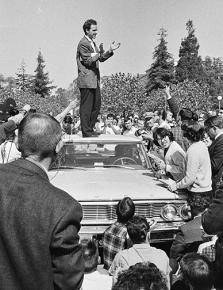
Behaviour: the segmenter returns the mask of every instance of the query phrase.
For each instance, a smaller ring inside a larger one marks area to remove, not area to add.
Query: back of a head
[[[95,241],[90,239],[83,239],[82,241],[81,239],[82,251],[84,261],[85,269],[85,273],[90,273],[94,271],[96,271],[98,263],[98,258],[99,256],[98,249],[97,245]]]
[[[125,223],[129,221],[133,216],[135,212],[135,207],[134,203],[130,197],[126,197],[124,198],[118,202],[116,209],[117,221],[123,223]]]
[[[208,290],[212,289],[214,280],[212,266],[208,259],[205,257],[197,253],[189,253],[185,255],[184,256],[180,261],[180,265],[183,275],[183,277],[186,283],[187,283],[191,286],[193,290]]]
[[[149,232],[150,228],[149,224],[146,219],[145,217],[137,215],[136,215],[132,217],[127,224],[127,231],[130,238],[133,243],[134,244],[138,244],[146,242],[147,234]]]
[[[129,269],[122,272],[118,275],[118,279],[114,286],[113,285],[112,290],[168,290],[167,286],[165,278],[164,278],[159,270],[156,266],[155,264],[147,262],[148,263],[138,263],[134,265],[129,267]]]
[[[37,156],[40,161],[45,158],[54,156],[56,147],[59,141],[61,140],[62,132],[59,122],[56,119],[49,115],[40,113],[34,113],[32,114],[28,114],[21,122],[19,126],[18,135],[18,142],[19,148],[24,158],[31,156]]]
[[[183,136],[187,138],[189,140],[193,142],[197,142],[203,140],[205,131],[203,126],[197,121],[191,120],[192,121],[188,121],[185,125],[184,123],[181,127],[184,132]]]

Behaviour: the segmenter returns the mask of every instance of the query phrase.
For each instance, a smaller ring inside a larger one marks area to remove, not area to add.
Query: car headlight
[[[182,219],[187,220],[191,218],[191,209],[189,205],[188,204],[184,204],[184,205],[180,207],[179,211],[180,215],[182,218]]]
[[[162,206],[161,213],[162,218],[168,221],[171,221],[175,219],[177,215],[177,209],[174,205],[168,204],[169,205],[165,205],[163,208]]]

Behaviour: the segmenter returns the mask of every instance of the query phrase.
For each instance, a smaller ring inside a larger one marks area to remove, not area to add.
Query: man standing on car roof
[[[97,120],[98,115],[100,111],[101,102],[100,85],[100,80],[99,61],[104,62],[113,55],[113,51],[120,47],[120,43],[112,42],[108,51],[105,52],[103,48],[103,44],[101,44],[97,47],[94,41],[97,35],[97,23],[94,19],[90,19],[84,22],[83,29],[85,34],[78,44],[76,58],[78,69],[78,73],[77,86],[79,87],[81,96],[80,105],[80,110],[81,128],[83,137],[89,137],[98,135],[93,129]]]

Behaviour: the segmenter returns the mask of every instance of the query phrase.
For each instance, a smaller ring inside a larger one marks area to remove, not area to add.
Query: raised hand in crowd
[[[168,99],[171,98],[170,91],[170,87],[171,86],[167,85],[165,87],[165,92]]]

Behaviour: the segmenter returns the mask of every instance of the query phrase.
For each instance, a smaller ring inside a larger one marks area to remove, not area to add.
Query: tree
[[[22,91],[23,95],[25,91],[29,90],[32,86],[32,76],[31,76],[26,73],[25,64],[24,60],[23,60],[19,69],[18,68],[18,73],[16,73],[17,77],[16,78],[16,84],[18,89]]]
[[[198,41],[195,35],[195,30],[193,26],[193,23],[190,19],[186,24],[186,28],[188,32],[188,33],[187,37],[182,40],[181,45],[179,51],[179,59],[176,68],[175,76],[177,80],[177,81],[181,82],[185,80],[188,80],[203,81],[204,75],[202,64],[202,60],[200,56],[198,55],[199,45]]]
[[[52,89],[56,87],[53,86],[51,86],[49,85],[53,82],[49,81],[49,74],[44,72],[45,64],[44,66],[45,61],[43,59],[42,53],[39,51],[37,59],[37,67],[35,71],[35,74],[33,82],[33,89],[35,93],[40,95],[41,97],[45,97],[49,95]]]
[[[132,111],[136,112],[140,112],[144,102],[146,98],[146,94],[145,87],[141,84],[140,79],[141,79],[139,75],[135,76],[130,74],[120,73],[115,74],[109,77],[102,77],[102,87],[101,91],[102,97],[102,105],[101,112],[104,113],[112,112],[118,114],[122,114],[124,110]]]
[[[153,56],[154,61],[150,68],[146,71],[148,80],[147,87],[147,91],[148,93],[155,89],[162,88],[167,84],[165,83],[173,83],[174,81],[174,61],[170,53],[168,53],[167,48],[167,43],[166,39],[167,35],[167,31],[163,28],[161,28],[158,34],[160,36],[159,40],[159,44],[156,46],[154,51]]]
[[[221,58],[213,58],[213,59],[208,56],[206,56],[204,61],[203,63],[205,75],[205,81],[209,86],[210,87],[209,92],[210,95],[213,96],[213,100],[215,100],[217,105],[217,98],[215,98],[219,95],[223,95],[223,60],[222,62]]]

